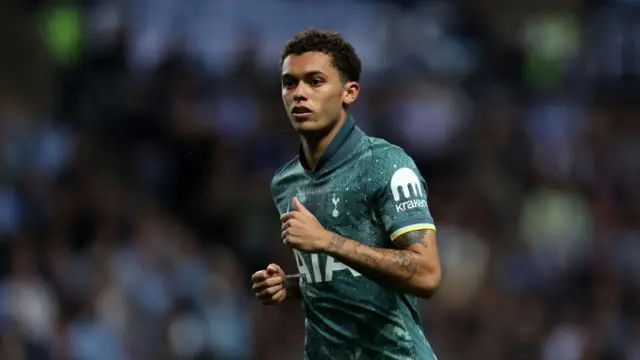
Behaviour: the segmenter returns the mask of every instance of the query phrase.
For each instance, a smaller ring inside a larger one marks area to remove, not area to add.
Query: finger
[[[284,214],[280,217],[281,222],[286,222],[295,217],[297,213],[297,211],[292,211]]]
[[[277,293],[273,295],[269,298],[264,299],[260,299],[261,303],[264,305],[272,305],[277,304],[281,302],[285,299],[286,295],[286,289],[282,289],[277,292]]]
[[[281,228],[282,232],[283,231],[291,227],[292,225],[292,223],[290,219],[289,221],[283,222]]]
[[[283,284],[283,278],[280,276],[273,276],[261,282],[260,282],[253,284],[252,289],[255,292],[259,292],[269,287],[275,286]]]
[[[282,269],[277,264],[271,263],[273,264],[268,265],[267,269],[266,269],[268,274],[270,275],[274,275],[279,274],[277,275],[284,273]]]
[[[310,215],[313,215],[299,200],[297,197],[294,197],[293,202],[294,202],[294,206],[296,210],[302,213]]]
[[[257,271],[257,272],[253,274],[251,279],[253,283],[255,283],[263,281],[267,278],[267,272],[264,270],[260,270],[262,271]]]
[[[273,299],[276,303],[280,302],[285,299],[286,295],[286,289],[283,288],[283,289],[279,291],[275,294],[272,297],[272,301]]]
[[[262,300],[271,298],[274,295],[279,291],[283,289],[283,288],[282,284],[270,287],[269,287],[257,293],[257,297]]]

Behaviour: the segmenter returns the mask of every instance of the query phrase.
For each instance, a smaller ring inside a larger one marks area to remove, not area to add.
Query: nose
[[[306,89],[306,88],[303,84],[299,84],[295,89],[293,95],[293,99],[296,103],[303,100],[307,100]]]

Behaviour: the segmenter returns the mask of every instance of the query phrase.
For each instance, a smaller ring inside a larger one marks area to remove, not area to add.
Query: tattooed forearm
[[[394,242],[399,249],[405,249],[409,248],[412,244],[418,244],[428,248],[427,242],[426,244],[425,238],[428,230],[418,230],[416,231],[412,231],[402,235],[398,238]]]
[[[355,265],[357,270],[366,274],[374,274],[380,276],[384,276],[390,272],[395,273],[395,276],[391,275],[391,280],[396,280],[399,278],[404,281],[410,281],[416,274],[418,267],[418,261],[417,254],[409,251],[405,251],[389,249],[374,249],[356,242],[353,248],[351,257],[354,259],[361,259],[364,266],[360,264]]]
[[[327,251],[329,253],[334,253],[340,250],[344,245],[346,239],[343,237],[335,233],[333,233],[332,237],[329,243],[329,245]]]
[[[356,241],[347,239],[335,233],[327,249],[327,254],[346,264],[350,267],[373,280],[393,288],[398,291],[410,293],[414,292],[419,283],[416,278],[421,269],[421,265],[424,261],[423,255],[417,252],[406,249],[387,249],[373,248]]]

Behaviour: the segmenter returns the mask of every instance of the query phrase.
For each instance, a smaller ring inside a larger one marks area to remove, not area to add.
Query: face
[[[356,82],[343,82],[338,71],[333,66],[329,55],[318,52],[309,52],[299,55],[290,55],[283,61],[281,81],[283,102],[289,118],[295,130],[301,133],[306,132],[316,132],[331,129],[341,117],[345,111],[345,106],[354,102],[360,89]]]

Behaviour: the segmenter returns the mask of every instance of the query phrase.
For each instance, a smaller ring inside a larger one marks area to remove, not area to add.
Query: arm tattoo
[[[326,251],[326,253],[362,274],[379,283],[401,292],[414,293],[419,290],[422,282],[418,278],[429,271],[429,264],[425,264],[425,254],[416,248],[408,249],[413,245],[417,244],[427,248],[427,238],[428,230],[418,230],[407,233],[394,240],[397,249],[371,247],[354,240],[347,239],[337,234],[333,234]]]
[[[399,249],[406,249],[412,245],[417,244],[424,246],[425,248],[429,246],[426,244],[425,238],[427,234],[427,230],[415,230],[417,231],[412,231],[405,234],[396,239],[394,242]]]
[[[345,241],[345,238],[335,233],[333,233],[333,235],[329,244],[328,248],[328,252],[331,253],[335,253],[339,251],[344,245]]]
[[[360,258],[364,263],[365,267],[371,271],[365,271],[379,276],[384,274],[388,268],[396,268],[404,281],[410,281],[415,275],[418,269],[418,264],[415,254],[404,251],[393,250],[389,249],[377,249],[372,254],[369,248],[358,242],[353,248],[353,252],[356,258]]]
[[[427,247],[425,237],[428,230],[416,230],[403,235],[394,241],[398,249],[371,248],[359,242],[347,239],[334,233],[327,248],[327,253],[363,274],[382,282],[394,286],[411,282],[420,269],[420,255],[408,249],[411,245],[418,244]]]

